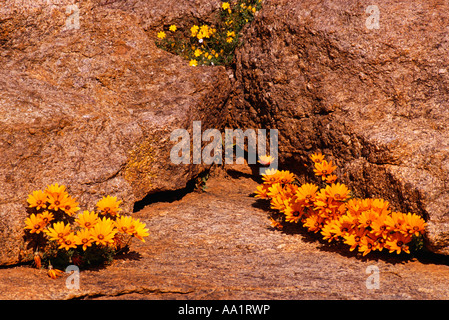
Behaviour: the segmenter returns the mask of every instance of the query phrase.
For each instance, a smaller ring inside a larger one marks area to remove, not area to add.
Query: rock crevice
[[[252,23],[243,30],[244,45],[236,51],[235,70],[227,70],[223,67],[191,67],[181,58],[158,49],[154,43],[155,34],[162,26],[190,19],[209,21],[221,2],[217,0],[180,2],[134,1],[83,1],[78,4],[80,17],[79,26],[67,30],[67,6],[72,5],[72,0],[61,0],[51,5],[44,1],[9,0],[0,10],[0,153],[0,265],[16,263],[19,255],[27,194],[53,183],[65,184],[83,207],[91,207],[103,196],[109,194],[123,200],[125,210],[132,211],[135,203],[156,192],[184,189],[190,180],[209,167],[205,165],[173,165],[169,156],[174,142],[170,141],[170,132],[181,127],[191,134],[193,121],[201,121],[203,131],[210,128],[274,128],[279,130],[280,167],[293,170],[305,179],[308,154],[319,150],[329,155],[341,169],[342,179],[359,196],[386,198],[397,210],[417,212],[428,221],[427,246],[435,252],[449,254],[448,182],[449,176],[448,96],[449,92],[449,43],[441,28],[449,21],[447,4],[435,5],[424,0],[407,3],[390,0],[378,5],[381,19],[379,29],[368,29],[366,25],[368,3],[343,0],[322,2],[283,0],[266,0]]]

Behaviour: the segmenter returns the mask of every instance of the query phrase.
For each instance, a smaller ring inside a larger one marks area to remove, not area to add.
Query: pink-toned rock
[[[434,252],[449,254],[449,188],[449,126],[448,98],[449,94],[449,47],[445,30],[449,16],[448,4],[425,1],[406,2],[393,0],[380,2],[373,8],[370,1],[326,1],[318,3],[313,1],[267,0],[258,16],[245,33],[245,43],[238,53],[236,76],[238,87],[228,105],[230,111],[229,124],[236,127],[269,127],[279,129],[280,160],[282,165],[301,174],[305,173],[303,163],[308,163],[308,154],[320,150],[330,156],[340,168],[343,181],[349,183],[357,196],[381,197],[390,201],[396,210],[417,212],[427,220],[427,246]],[[378,8],[379,29],[375,23]]]
[[[50,4],[46,1],[36,1],[20,7],[21,1],[8,1],[8,5],[0,8],[0,152],[0,265],[18,262],[27,195],[52,183],[64,184],[83,207],[93,209],[96,202],[107,193],[122,199],[125,211],[131,211],[135,202],[154,192],[184,188],[189,180],[206,168],[201,165],[173,165],[170,160],[170,150],[174,143],[170,141],[170,133],[177,128],[191,129],[193,121],[202,121],[202,128],[221,128],[223,124],[223,106],[231,89],[228,76],[223,67],[189,67],[186,61],[158,49],[151,34],[165,19],[169,22],[185,13],[188,7],[200,10],[196,14],[209,14],[217,1],[204,2],[198,9],[193,2],[182,6],[177,10],[169,10],[156,2],[112,1],[84,1],[71,8],[71,1],[60,1]],[[78,10],[79,20],[72,15]],[[171,12],[167,17],[162,12]]]
[[[266,205],[250,196],[258,183],[248,178],[231,179],[213,171],[207,183],[207,192],[186,194],[182,199],[167,203],[153,203],[134,215],[146,224],[150,234],[145,243],[133,240],[130,252],[116,258],[110,266],[96,270],[81,270],[79,274],[79,288],[67,287],[66,283],[74,284],[66,273],[54,281],[46,275],[47,270],[23,266],[0,268],[0,299],[82,299],[233,300],[249,300],[358,299],[393,300],[416,299],[447,299],[449,292],[449,267],[444,259],[432,255],[411,259],[386,252],[373,252],[363,258],[355,251],[350,252],[346,244],[320,242],[314,234],[298,229],[294,232],[280,232],[271,228],[267,215]],[[167,316],[176,316],[179,309],[163,305]],[[379,281],[376,289],[376,274]]]

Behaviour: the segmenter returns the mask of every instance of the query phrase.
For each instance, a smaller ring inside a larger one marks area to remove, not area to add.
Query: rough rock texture
[[[0,299],[287,299],[447,299],[449,292],[449,269],[447,257],[424,256],[408,260],[406,256],[391,255],[386,252],[371,254],[364,258],[358,254],[349,252],[346,245],[336,246],[321,242],[306,232],[283,232],[272,230],[269,226],[266,205],[249,196],[258,184],[254,180],[243,177],[230,179],[217,172],[207,181],[207,193],[189,193],[179,201],[154,203],[136,214],[148,226],[150,235],[145,242],[133,241],[130,254],[116,260],[104,269],[80,271],[80,286],[78,290],[66,288],[67,274],[55,280],[48,278],[45,270],[38,270],[26,265],[0,269]],[[369,267],[379,269],[379,289],[368,289],[366,284],[373,272]],[[177,309],[168,308],[163,312],[167,315],[176,315]]]
[[[262,127],[279,129],[281,166],[303,173],[308,154],[320,150],[330,156],[345,174],[343,181],[349,183],[358,196],[382,197],[390,201],[396,210],[417,212],[428,221],[428,247],[435,252],[449,254],[449,163],[449,46],[447,30],[449,8],[447,3],[432,1],[383,1],[379,4],[379,29],[366,27],[373,21],[373,11],[368,10],[371,1],[322,1],[266,0],[262,10],[246,32],[245,43],[238,53],[236,77],[239,87],[228,105],[230,112],[229,124],[236,127]]]
[[[27,194],[34,190],[45,188],[47,184],[56,183],[67,185],[71,194],[77,198],[83,208],[92,208],[103,195],[110,194],[124,200],[124,209],[132,210],[134,202],[153,192],[184,188],[187,182],[204,169],[203,165],[172,165],[169,156],[171,148],[170,133],[177,128],[191,129],[193,121],[202,121],[202,129],[219,128],[223,125],[223,106],[230,92],[230,80],[224,68],[189,67],[186,62],[155,47],[151,26],[158,29],[163,21],[169,22],[192,10],[193,14],[209,14],[217,1],[203,1],[201,6],[192,1],[174,10],[161,11],[162,3],[155,1],[83,1],[79,3],[79,28],[72,16],[75,9],[67,9],[71,1],[40,1],[25,3],[21,1],[8,1],[0,9],[0,155],[0,265],[18,262]],[[67,19],[72,29],[66,29]]]

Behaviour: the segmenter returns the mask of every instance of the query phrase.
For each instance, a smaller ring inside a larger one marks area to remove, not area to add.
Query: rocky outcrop
[[[231,89],[228,75],[224,68],[190,67],[184,60],[156,48],[152,35],[162,22],[170,23],[190,11],[194,15],[207,15],[217,6],[215,1],[203,1],[200,6],[194,2],[170,8],[156,1],[83,1],[73,6],[71,1],[34,1],[24,5],[24,1],[10,1],[0,8],[0,66],[0,169],[0,265],[18,262],[27,194],[53,183],[65,184],[83,207],[92,208],[102,196],[110,194],[124,200],[124,209],[131,211],[135,202],[154,192],[184,188],[186,183],[206,167],[199,165],[173,165],[170,160],[170,150],[174,143],[170,141],[170,133],[177,128],[191,129],[193,121],[201,121],[203,130],[223,126],[223,107]]]
[[[345,244],[330,244],[325,241],[321,242],[311,233],[305,231],[283,232],[273,230],[267,217],[267,206],[249,196],[258,184],[250,178],[229,179],[214,171],[207,183],[207,193],[190,193],[178,201],[154,203],[134,215],[146,223],[150,234],[145,243],[133,241],[130,252],[117,257],[111,265],[97,270],[80,270],[78,283],[65,272],[60,278],[53,280],[46,275],[47,270],[21,266],[10,268],[0,268],[0,299],[98,299],[237,300],[242,300],[365,299],[395,300],[412,299],[447,299],[449,292],[449,267],[446,259],[437,259],[431,256],[409,260],[405,256],[376,251],[364,258],[357,257],[357,251],[350,252]],[[163,304],[164,312],[175,317],[179,308],[167,307]],[[272,306],[271,312],[282,310]]]
[[[0,265],[18,262],[27,194],[55,182],[67,185],[71,194],[90,209],[101,196],[111,194],[124,200],[125,210],[131,210],[135,202],[154,192],[179,189],[204,169],[203,165],[172,165],[169,156],[171,147],[170,134],[176,128],[192,129],[192,121],[201,121],[202,129],[223,127],[225,123],[232,128],[274,128],[279,130],[281,166],[305,177],[309,153],[319,150],[331,156],[340,169],[340,177],[360,196],[386,198],[397,210],[417,212],[427,220],[427,246],[434,252],[449,254],[448,181],[449,168],[448,99],[448,42],[444,28],[449,17],[447,5],[420,0],[412,3],[385,1],[377,5],[368,2],[326,1],[317,4],[312,1],[267,0],[251,25],[245,29],[244,44],[237,53],[235,78],[231,79],[223,67],[190,67],[180,58],[157,49],[153,40],[156,33],[163,25],[188,23],[195,20],[209,21],[221,2],[217,0],[201,1],[86,0],[78,3],[70,0],[44,0],[32,1],[11,0],[0,7],[0,190]]]
[[[238,82],[238,89],[228,105],[230,111],[229,124],[238,127],[269,127],[279,129],[281,166],[305,175],[304,163],[308,163],[308,154],[320,150],[332,157],[341,170],[342,180],[350,184],[357,196],[382,197],[390,201],[396,210],[417,212],[427,220],[427,246],[434,252],[449,254],[449,188],[449,125],[449,46],[445,30],[449,16],[448,4],[424,1],[405,2],[383,1],[376,6],[364,1],[325,1],[318,4],[313,1],[267,0],[261,12],[246,31],[245,43],[238,53],[236,77]]]

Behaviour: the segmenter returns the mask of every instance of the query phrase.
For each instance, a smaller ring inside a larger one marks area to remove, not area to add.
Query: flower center
[[[70,210],[71,209],[70,205],[66,205],[65,208],[65,210]]]
[[[63,238],[64,236],[64,234],[62,233],[58,233],[58,238]]]
[[[104,235],[100,234],[96,237],[98,237],[98,239],[103,240],[104,239]]]
[[[88,243],[89,240],[85,238],[83,238],[82,241],[83,245],[84,244]]]
[[[85,224],[85,227],[87,227],[91,226],[91,222],[85,222],[84,226]]]
[[[40,227],[40,224],[36,224],[35,226],[34,224],[34,229],[36,229],[36,230],[40,229],[41,225]]]
[[[57,200],[53,203],[57,206],[61,205],[60,204],[60,201],[58,200]]]

